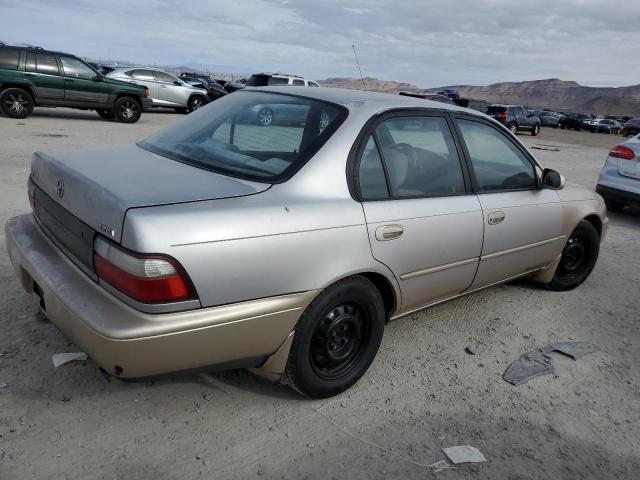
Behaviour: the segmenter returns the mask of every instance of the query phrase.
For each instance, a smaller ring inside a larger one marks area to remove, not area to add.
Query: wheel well
[[[19,88],[24,90],[27,91],[34,101],[36,101],[36,97],[33,91],[30,86],[22,84],[4,83],[3,82],[0,86],[0,92],[1,92],[8,88]]]
[[[589,215],[583,220],[587,221],[593,225],[596,229],[600,237],[602,234],[602,223],[600,218],[596,215]]]
[[[130,97],[137,101],[140,107],[142,108],[142,103],[140,98],[138,95],[129,93],[118,93],[113,103],[113,107],[115,107],[115,102],[118,100],[123,97]]]
[[[387,320],[395,310],[397,304],[395,291],[388,279],[379,273],[367,272],[358,274],[372,282],[380,293],[383,300]]]

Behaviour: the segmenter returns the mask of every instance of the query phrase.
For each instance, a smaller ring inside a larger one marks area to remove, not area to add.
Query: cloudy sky
[[[255,70],[292,72],[316,79],[340,76],[358,76],[351,45],[356,45],[364,76],[411,82],[423,87],[457,84],[482,84],[556,77],[596,86],[620,86],[640,83],[640,56],[636,47],[640,42],[640,1],[546,0],[515,1],[505,0],[324,0],[304,1],[282,0],[108,0],[0,0],[2,15],[1,41],[13,43],[23,42],[84,56],[128,60],[143,64],[173,65],[199,63],[229,70],[233,67]]]

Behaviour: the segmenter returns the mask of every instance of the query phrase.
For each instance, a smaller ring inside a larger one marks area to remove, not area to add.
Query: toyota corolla
[[[282,379],[307,396],[327,397],[348,389],[366,372],[378,350],[386,323],[436,303],[526,275],[554,290],[567,290],[582,284],[594,267],[608,222],[602,197],[586,189],[565,185],[560,173],[542,167],[520,141],[498,122],[473,110],[407,97],[349,90],[278,88],[247,89],[224,97],[136,145],[55,154],[34,153],[28,187],[33,212],[13,218],[6,225],[6,242],[17,276],[46,316],[105,371],[120,377],[140,377],[193,368],[247,368],[269,379]],[[295,109],[303,120],[292,124],[243,122],[256,108]]]

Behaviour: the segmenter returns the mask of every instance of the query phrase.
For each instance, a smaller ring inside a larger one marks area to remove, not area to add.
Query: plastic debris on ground
[[[77,361],[86,361],[88,358],[87,354],[83,352],[75,352],[71,353],[64,353],[54,354],[52,358],[54,367],[56,368],[70,362]]]
[[[8,387],[9,386],[8,384],[4,382],[0,382],[0,389],[3,389]]]
[[[587,342],[556,342],[546,347],[530,351],[523,354],[514,362],[510,365],[503,375],[503,379],[509,383],[517,386],[537,376],[549,373],[555,373],[555,369],[552,363],[550,353],[555,352],[561,353],[576,360],[600,349],[596,346]]]
[[[455,467],[451,465],[445,460],[442,460],[437,462],[430,465],[428,466],[433,469],[434,473],[437,473],[443,470],[448,469],[454,469]]]
[[[485,462],[486,459],[482,453],[475,447],[468,445],[463,445],[459,446],[453,446],[442,449],[453,464],[468,463],[474,463]]]

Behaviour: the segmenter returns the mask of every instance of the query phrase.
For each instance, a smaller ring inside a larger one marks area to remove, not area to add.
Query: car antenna
[[[359,62],[357,55],[356,50],[355,44],[352,44],[352,46],[356,63],[360,74],[361,80],[363,84],[365,90],[367,90],[366,84],[364,80]]]

